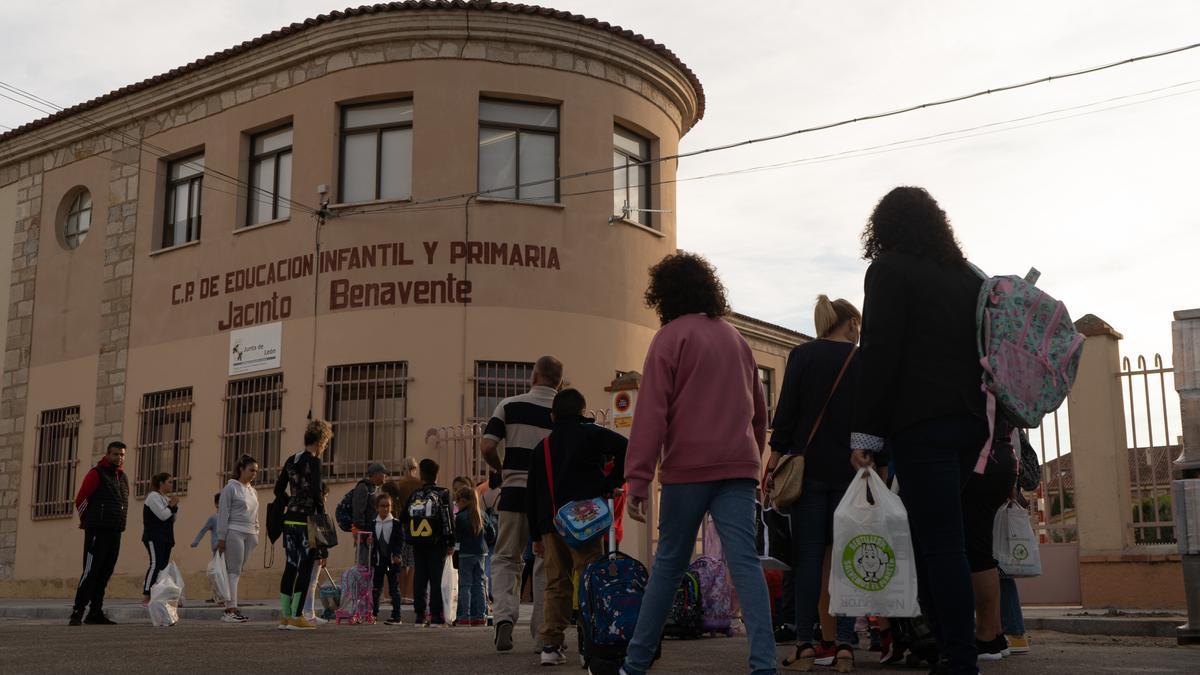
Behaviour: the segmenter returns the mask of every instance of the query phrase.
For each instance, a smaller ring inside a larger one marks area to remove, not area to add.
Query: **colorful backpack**
[[[975,467],[975,472],[982,474],[992,453],[992,438],[995,434],[997,413],[1002,413],[1015,427],[1032,428],[1039,426],[1044,416],[1058,408],[1064,401],[1076,376],[1084,339],[1075,329],[1065,305],[1034,285],[1040,273],[1031,269],[1027,277],[1009,276],[988,277],[976,267],[971,267],[984,280],[978,297],[976,318],[978,350],[983,370],[983,388],[987,396],[987,414],[991,433]],[[1013,447],[1019,447],[1019,441],[1014,440]]]
[[[699,576],[696,572],[689,569],[684,574],[676,591],[672,608],[664,628],[664,636],[682,639],[693,639],[700,638],[703,634],[703,619],[704,615]]]
[[[615,550],[587,566],[580,578],[578,594],[579,616],[577,623],[581,656],[586,666],[594,660],[619,666],[625,657],[627,647],[634,634],[648,578],[647,570],[639,561]]]
[[[702,622],[702,632],[708,633],[732,635],[732,592],[727,575],[726,565],[718,559],[701,555],[687,568],[698,576],[703,613]]]

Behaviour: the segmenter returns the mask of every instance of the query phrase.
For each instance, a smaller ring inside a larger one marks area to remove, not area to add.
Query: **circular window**
[[[90,229],[92,209],[92,202],[90,194],[86,189],[81,189],[72,197],[65,217],[63,221],[63,242],[68,249],[76,249],[86,238]]]

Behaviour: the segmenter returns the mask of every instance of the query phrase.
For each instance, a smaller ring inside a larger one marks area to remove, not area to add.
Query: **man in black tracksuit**
[[[127,448],[123,442],[115,441],[108,445],[105,456],[88,472],[74,502],[80,517],[80,528],[85,531],[84,552],[84,564],[69,625],[76,626],[82,623],[108,625],[115,624],[103,614],[103,603],[107,584],[115,568],[120,548],[121,536],[126,526],[128,508],[129,486],[123,468]],[[90,610],[84,619],[84,612],[90,605]]]

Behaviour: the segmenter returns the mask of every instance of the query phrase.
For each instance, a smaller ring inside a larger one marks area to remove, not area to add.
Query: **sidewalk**
[[[1174,638],[1177,627],[1186,623],[1186,616],[1176,611],[1153,612],[1145,610],[1086,610],[1076,607],[1027,607],[1023,609],[1027,630],[1051,631],[1079,635],[1097,635]],[[0,618],[67,621],[72,601],[64,599],[0,599]],[[110,618],[120,623],[149,623],[148,614],[138,601],[115,600],[105,604],[105,609]],[[180,619],[219,621],[223,610],[212,604],[185,598],[185,605],[180,611]],[[242,613],[253,621],[264,622],[278,622],[279,610],[278,604],[260,600],[246,602],[239,607]],[[531,605],[522,605],[521,620],[526,623],[531,612]],[[405,605],[405,621],[411,620],[411,606]],[[380,612],[387,615],[389,604],[384,602]]]

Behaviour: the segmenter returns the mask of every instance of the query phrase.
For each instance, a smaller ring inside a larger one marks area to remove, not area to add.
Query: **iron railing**
[[[1132,514],[1133,542],[1137,545],[1175,544],[1174,520],[1171,490],[1172,461],[1179,452],[1178,444],[1171,434],[1171,409],[1179,410],[1173,383],[1173,369],[1165,366],[1161,355],[1155,354],[1152,368],[1144,356],[1137,356],[1135,370],[1129,357],[1123,358],[1121,372],[1117,375],[1124,380],[1127,411],[1127,441]]]
[[[1029,432],[1030,441],[1037,452],[1041,466],[1042,478],[1036,492],[1036,500],[1031,503],[1030,515],[1034,529],[1042,543],[1076,543],[1078,539],[1078,530],[1075,507],[1075,486],[1073,466],[1074,455],[1070,451],[1069,416],[1065,408],[1061,408],[1043,418],[1041,425]],[[1064,443],[1068,449],[1064,453]]]
[[[80,406],[71,406],[41,412],[37,429],[38,445],[36,462],[33,467],[34,475],[34,492],[31,506],[33,520],[39,520],[71,517],[73,512],[73,493],[78,456],[78,447],[80,420]]]
[[[222,479],[234,478],[234,468],[243,454],[253,457],[259,462],[260,470],[253,484],[258,485],[274,484],[281,466],[281,447],[284,428],[282,417],[282,399],[285,392],[282,372],[267,375],[229,381],[224,399],[224,422],[221,437],[223,452]]]
[[[150,490],[150,482],[153,475],[166,471],[175,477],[174,494],[186,494],[189,478],[189,459],[192,437],[193,390],[190,386],[176,389],[144,394],[139,411],[139,430],[137,447],[137,469],[135,483],[135,492],[138,497],[144,497]]]

